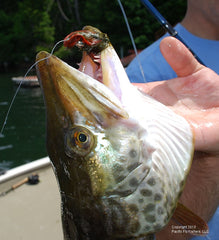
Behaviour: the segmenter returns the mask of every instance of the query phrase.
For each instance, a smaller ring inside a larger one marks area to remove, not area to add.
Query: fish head
[[[75,167],[79,172],[83,169],[89,180],[85,185],[91,185],[92,194],[95,196],[102,194],[113,182],[113,171],[110,169],[115,167],[118,152],[115,151],[115,143],[128,139],[130,134],[134,135],[132,127],[124,125],[128,118],[128,114],[123,108],[120,101],[117,98],[106,86],[87,75],[73,68],[54,56],[50,56],[45,52],[40,52],[37,56],[37,61],[42,60],[37,65],[38,74],[43,91],[47,117],[47,148],[57,174],[64,169],[69,178],[74,178],[69,168]],[[69,194],[75,190],[71,188]]]
[[[183,187],[191,162],[193,147],[193,141],[189,124],[182,118],[151,98],[143,95],[131,85],[118,57],[110,44],[102,49],[97,65],[90,57],[90,53],[84,55],[79,70],[75,69],[56,57],[41,51],[37,56],[37,71],[44,97],[47,119],[47,148],[59,185],[62,201],[62,208],[63,226],[66,239],[76,239],[89,234],[90,239],[110,239],[140,237],[159,231],[167,224],[172,215]],[[94,68],[99,70],[101,65],[101,78]]]

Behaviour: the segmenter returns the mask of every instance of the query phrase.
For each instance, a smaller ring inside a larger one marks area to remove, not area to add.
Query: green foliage
[[[35,57],[36,51],[41,46],[47,47],[52,45],[54,41],[54,34],[55,28],[51,24],[51,20],[49,14],[46,9],[47,1],[43,0],[33,1],[25,0],[27,1],[11,1],[14,3],[10,3],[10,1],[4,0],[0,0],[5,4],[5,9],[1,7],[0,18],[1,33],[0,38],[0,62],[7,62],[18,63],[31,60],[32,62]],[[13,6],[13,9],[8,8],[6,1]]]
[[[81,29],[85,25],[92,25],[107,33],[110,38],[112,43],[118,52],[123,49],[127,52],[132,47],[126,25],[117,0],[86,0],[82,1],[78,0],[24,0],[20,1],[12,0],[1,0],[0,5],[0,64],[4,62],[18,64],[26,61],[33,62],[37,51],[44,50],[50,51],[55,43],[63,38],[68,34],[73,31]],[[145,48],[159,37],[161,26],[142,4],[140,0],[123,0],[122,2],[138,49]],[[154,5],[169,22],[174,25],[182,19],[186,9],[186,0],[170,0],[166,1],[158,0],[150,0]],[[57,51],[58,56],[66,58],[72,53],[62,48]],[[78,61],[78,56],[75,61]]]
[[[133,47],[130,40],[125,22],[119,6],[116,0],[115,1],[109,0],[96,0],[94,5],[94,1],[85,1],[83,12],[82,10],[83,23],[93,25],[99,28],[103,31],[107,33],[110,38],[113,45],[118,51],[122,46],[126,51]],[[161,26],[142,4],[140,0],[121,0],[127,16],[136,44],[139,49],[145,48],[147,46],[157,39],[162,28]],[[151,1],[154,5],[160,12],[170,23],[174,25],[182,19],[185,13],[186,7],[186,0],[170,0],[166,1],[160,0]]]
[[[9,30],[12,23],[12,19],[2,10],[0,10],[0,50],[1,48],[0,57],[0,61],[4,60],[5,58],[7,62],[7,60],[9,56],[9,52],[11,52],[7,50],[10,49],[14,46],[13,45],[11,42],[11,37],[10,30]]]

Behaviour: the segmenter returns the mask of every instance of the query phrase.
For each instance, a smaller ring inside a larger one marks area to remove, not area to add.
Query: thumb
[[[178,77],[185,77],[194,73],[203,68],[204,66],[199,63],[194,57],[190,51],[189,51],[185,45],[175,38],[173,37],[167,37],[162,40],[160,44],[160,48],[161,52],[166,60],[174,70]]]

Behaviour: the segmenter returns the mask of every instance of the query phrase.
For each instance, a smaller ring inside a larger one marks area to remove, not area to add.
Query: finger
[[[161,52],[166,60],[170,65],[179,77],[185,77],[194,73],[203,68],[204,66],[199,63],[194,57],[190,51],[189,51],[185,45],[175,38],[173,37],[167,37],[162,40],[160,44],[160,48]]]

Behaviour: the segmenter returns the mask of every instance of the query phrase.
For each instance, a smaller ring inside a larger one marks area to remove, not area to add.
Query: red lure
[[[76,46],[80,49],[89,52],[98,53],[108,46],[109,42],[109,40],[106,34],[101,32],[97,29],[93,27],[89,26],[85,26],[82,30],[73,32],[68,35],[64,38],[64,46],[70,48]]]

